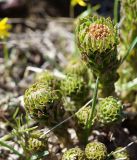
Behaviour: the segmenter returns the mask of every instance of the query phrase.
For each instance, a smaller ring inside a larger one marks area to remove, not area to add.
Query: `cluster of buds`
[[[62,79],[60,87],[62,93],[63,93],[65,101],[67,102],[65,106],[66,110],[75,111],[79,109],[85,103],[89,97],[89,91],[90,89],[88,83],[88,71],[86,65],[79,61],[74,59],[68,65],[65,70],[66,77],[63,81]],[[71,107],[72,106],[74,107]]]
[[[109,96],[111,97],[104,98],[100,101],[99,102],[97,106],[97,108],[94,114],[94,117],[91,123],[93,124],[97,122],[98,123],[99,123],[104,126],[108,126],[109,124],[109,126],[113,125],[117,123],[121,120],[122,120],[123,115],[122,110],[123,110],[123,106],[122,106],[121,102],[113,97]],[[92,109],[90,106],[79,110],[76,114],[76,119],[80,126],[82,126],[82,128],[85,128],[86,125],[88,120],[90,119],[89,115],[91,115]]]
[[[94,75],[100,78],[100,82],[104,90],[104,96],[107,96],[111,94],[114,90],[114,82],[116,82],[118,78],[118,73],[117,75],[116,71],[119,65],[119,61],[117,55],[117,51],[118,39],[117,30],[110,18],[104,19],[106,18],[94,16],[92,17],[87,17],[80,19],[76,29],[76,32],[77,44],[83,58],[93,71]]]
[[[112,159],[116,160],[120,159],[123,160],[127,160],[131,159],[128,157],[130,157],[128,152],[127,149],[120,147],[116,148],[116,150],[111,152],[110,156],[107,151],[107,147],[102,143],[97,141],[93,141],[93,142],[88,143],[85,148],[85,151],[83,151],[79,148],[78,147],[70,149],[65,152],[62,157],[62,160],[75,160],[73,159],[82,160],[101,160]]]
[[[107,156],[107,149],[103,143],[94,141],[95,142],[92,142],[88,144],[87,145],[85,149],[85,152],[83,151],[79,148],[78,147],[67,150],[62,157],[62,160],[75,160],[73,159],[82,160],[105,160]]]

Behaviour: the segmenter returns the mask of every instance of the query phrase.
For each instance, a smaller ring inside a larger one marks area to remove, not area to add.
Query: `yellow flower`
[[[71,6],[76,6],[77,4],[84,7],[84,6],[88,5],[83,1],[85,0],[71,0]]]
[[[1,20],[0,23],[0,39],[3,39],[9,36],[9,32],[8,31],[11,27],[11,25],[6,22],[8,22],[8,18],[5,18]]]

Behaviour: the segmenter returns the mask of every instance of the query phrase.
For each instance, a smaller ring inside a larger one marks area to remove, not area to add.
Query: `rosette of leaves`
[[[136,38],[137,34],[137,1],[135,0],[121,0],[121,23],[122,21],[121,30],[120,29],[121,33],[122,45],[124,48],[125,53],[126,51],[131,43],[132,43],[135,38]],[[137,59],[137,44],[132,50],[128,57],[128,60],[130,64],[134,69],[134,72],[137,73],[136,71],[137,65],[137,63],[135,59]]]
[[[64,154],[63,153],[62,160],[86,160],[84,152],[79,148],[77,147],[75,148],[74,148],[67,150]]]
[[[111,94],[114,90],[114,82],[116,82],[118,78],[118,73],[117,75],[116,71],[119,65],[119,61],[117,55],[118,55],[117,51],[118,39],[117,30],[110,18],[98,17],[99,16],[88,17],[90,16],[80,19],[76,29],[76,38],[78,47],[81,53],[82,57],[92,70],[95,76],[99,77],[101,85],[104,91],[104,96],[107,96]]]
[[[87,159],[90,160],[105,160],[107,157],[107,148],[106,147],[103,143],[95,141],[94,142],[88,143],[85,149],[85,154]]]
[[[26,109],[32,118],[39,120],[46,120],[47,124],[57,123],[59,119],[63,116],[64,112],[61,100],[61,95],[58,89],[52,87],[47,83],[43,81],[38,81],[28,88],[25,92],[24,98],[25,106]]]
[[[117,149],[113,152],[113,156],[116,160],[117,159],[130,160],[128,151],[126,150],[128,149],[123,149],[123,147],[120,147],[116,148]]]
[[[99,102],[97,111],[97,115],[98,119],[97,117],[98,122],[99,122],[103,125],[112,125],[121,120],[122,120],[123,115],[122,110],[123,110],[123,106],[122,106],[121,102],[114,98],[110,96],[110,97],[105,98]]]
[[[75,102],[73,103],[76,108],[74,106],[73,111],[78,109],[78,108],[82,106],[87,99],[89,92],[89,88],[85,81],[84,81],[83,77],[79,76],[75,74],[67,74],[66,78],[65,79],[61,81],[61,83],[60,87],[65,100],[66,101],[67,101],[69,97],[69,100],[67,104],[66,102],[66,109],[69,110],[69,102],[72,106],[72,102],[71,101]],[[68,104],[68,108],[67,106]]]

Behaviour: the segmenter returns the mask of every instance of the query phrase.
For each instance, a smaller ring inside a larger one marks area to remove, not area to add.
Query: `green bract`
[[[122,119],[122,114],[123,116],[122,111],[123,107],[121,103],[119,102],[121,101],[119,101],[114,98],[110,96],[111,97],[104,98],[101,102],[100,100],[97,112],[98,116],[98,121],[104,125],[109,125],[113,124],[118,121]]]
[[[67,150],[64,154],[62,158],[62,160],[86,160],[85,157],[84,153],[80,148],[76,147],[77,148],[74,148]]]
[[[80,50],[81,54],[83,58],[90,67],[96,76],[99,76],[103,89],[107,87],[108,85],[105,97],[106,96],[110,95],[110,93],[114,91],[114,83],[118,78],[116,71],[119,65],[119,62],[117,56],[117,49],[118,39],[117,30],[110,18],[105,19],[104,17],[100,17],[94,16],[92,17],[87,17],[80,19],[76,29],[76,34],[77,44]]]
[[[121,159],[126,160],[130,160],[128,152],[126,149],[122,150],[123,148],[122,147],[118,147],[114,152],[113,155],[115,159]],[[120,151],[121,150],[123,151]]]
[[[87,159],[90,160],[105,160],[107,156],[107,149],[105,145],[103,143],[99,142],[92,142],[88,144],[87,145],[85,149],[85,154]]]
[[[48,122],[50,123],[57,120],[55,119],[60,117],[63,113],[61,102],[61,96],[58,90],[56,90],[53,88],[49,86],[48,86],[46,82],[36,82],[26,90],[24,97],[25,106],[32,118],[39,119],[46,119],[48,124]]]

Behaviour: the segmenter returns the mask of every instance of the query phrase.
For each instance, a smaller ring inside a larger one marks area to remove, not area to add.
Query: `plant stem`
[[[116,25],[118,22],[118,9],[119,5],[117,4],[119,4],[119,0],[115,0],[114,5],[114,21]]]
[[[6,64],[9,58],[8,49],[5,43],[3,45],[4,58]]]
[[[88,138],[93,125],[93,121],[95,113],[96,103],[97,96],[98,90],[99,79],[97,76],[95,88],[94,89],[93,100],[92,104],[91,109],[92,110],[90,115],[89,116],[89,117],[87,121],[85,132],[85,144],[87,144]]]
[[[74,18],[74,5],[73,7],[70,3],[69,11],[71,19],[72,18]]]

